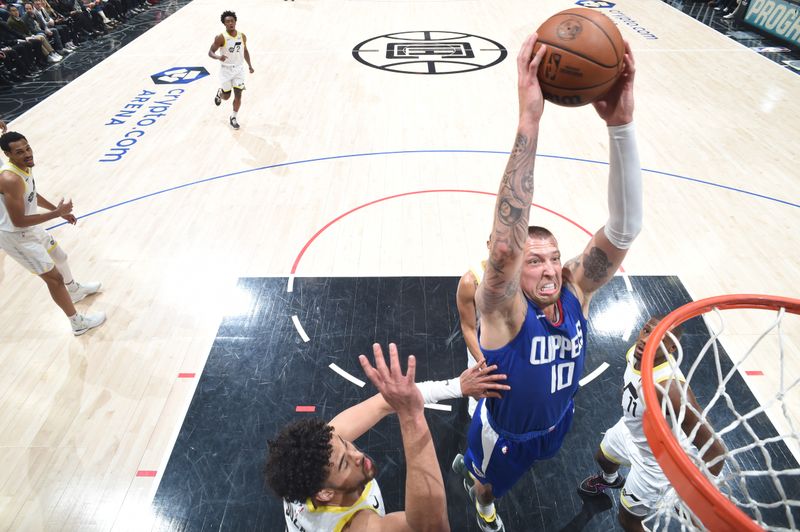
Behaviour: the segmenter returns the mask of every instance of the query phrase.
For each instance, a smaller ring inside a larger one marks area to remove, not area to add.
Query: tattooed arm
[[[534,34],[527,38],[520,51],[517,61],[518,72],[519,122],[516,138],[498,193],[490,245],[490,255],[483,282],[479,286],[476,301],[482,317],[482,342],[487,348],[498,347],[508,342],[518,331],[524,317],[525,303],[519,288],[519,279],[527,233],[529,213],[533,195],[533,175],[540,119],[542,115],[544,102],[537,78],[537,70],[545,51],[545,46],[541,46],[535,54],[533,50],[538,35]]]

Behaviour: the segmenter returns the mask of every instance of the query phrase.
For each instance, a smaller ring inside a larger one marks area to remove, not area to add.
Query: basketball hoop
[[[800,401],[794,401],[794,414],[788,411],[789,396],[800,395],[800,376],[785,369],[784,351],[792,355],[782,329],[795,326],[794,315],[800,314],[800,300],[782,297],[759,295],[726,295],[701,300],[680,307],[660,321],[646,344],[641,363],[642,389],[645,400],[644,428],[650,447],[677,495],[668,496],[653,518],[657,525],[663,521],[667,529],[672,520],[692,529],[701,527],[712,531],[794,530],[800,527],[800,468],[797,464],[797,454],[783,453],[775,461],[775,449],[800,442],[796,423]],[[724,469],[716,480],[700,457],[712,442],[696,452],[682,432],[681,422],[687,409],[692,409],[700,422],[708,422],[726,446]],[[667,395],[664,386],[653,382],[653,370],[658,348],[663,348],[662,340],[668,333],[678,348],[669,363],[680,369],[686,378],[686,387],[671,379],[665,382],[682,388],[680,409],[676,411],[666,399],[659,403],[656,389]],[[759,397],[753,409],[751,392],[730,395],[726,389],[733,379],[738,381],[746,368],[757,368],[780,373],[779,390],[770,398]],[[768,317],[770,321],[765,331],[755,334],[736,333],[753,342],[741,357],[732,353],[726,357],[720,343],[725,326],[721,311],[731,311],[731,322],[746,315],[745,327],[750,328],[760,318]],[[685,352],[680,342],[687,343],[687,332],[679,343],[668,330],[706,312],[703,316],[709,337],[698,354]],[[775,426],[776,434],[764,436],[752,428],[757,417],[760,421],[776,411],[784,415]],[[686,388],[690,387],[694,375],[697,388],[716,390],[713,397],[701,399],[699,412],[688,402]],[[763,356],[755,358],[777,340],[780,364],[772,364]],[[759,500],[754,491],[768,492],[772,500]],[[715,316],[719,318],[720,330],[713,329],[711,322]],[[747,396],[751,401],[741,413],[738,407],[747,402]],[[709,376],[714,374],[719,382],[709,382]]]

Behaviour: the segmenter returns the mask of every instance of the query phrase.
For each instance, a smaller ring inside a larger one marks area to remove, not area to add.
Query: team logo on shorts
[[[155,84],[187,84],[200,79],[209,75],[209,72],[203,67],[174,67],[152,75],[151,78]]]
[[[391,72],[411,74],[450,74],[474,71],[494,66],[504,60],[508,53],[504,46],[491,39],[459,32],[439,31],[409,31],[388,34],[368,39],[355,46],[352,52],[354,58],[363,64],[378,69]]]

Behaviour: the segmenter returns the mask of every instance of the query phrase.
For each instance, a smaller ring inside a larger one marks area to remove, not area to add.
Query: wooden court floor
[[[261,0],[196,0],[9,124],[27,136],[35,152],[37,189],[49,199],[73,198],[79,225],[51,229],[67,253],[77,280],[102,280],[103,292],[78,306],[108,312],[108,324],[77,339],[40,281],[0,253],[0,530],[119,530],[152,528],[151,502],[222,319],[242,306],[235,283],[242,277],[324,277],[459,276],[482,257],[498,184],[516,128],[516,53],[524,38],[552,13],[574,6],[572,2],[479,1]],[[619,1],[610,10],[637,59],[636,123],[645,181],[645,228],[623,266],[630,275],[676,275],[694,299],[728,293],[767,293],[800,297],[795,281],[800,275],[800,186],[796,162],[800,92],[798,77],[658,0]],[[606,218],[607,132],[591,108],[568,109],[547,105],[540,133],[533,221],[554,230],[565,256],[574,256]],[[476,44],[477,62],[496,60],[495,43],[509,51],[502,62],[469,72],[434,75],[406,74],[368,66],[353,57],[358,44],[393,33],[426,31],[465,34]],[[228,109],[213,106],[217,67],[206,55],[224,9],[234,9],[247,37],[255,73],[248,77],[238,132],[228,127]],[[155,85],[152,78],[178,67],[205,67],[211,75],[183,84]],[[772,390],[779,378],[774,365],[765,361],[762,376],[745,378],[757,397]],[[741,320],[734,325],[743,343],[758,333],[759,323]],[[784,332],[797,369],[800,330],[792,326]]]

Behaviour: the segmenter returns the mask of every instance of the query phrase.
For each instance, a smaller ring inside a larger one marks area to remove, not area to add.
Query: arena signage
[[[167,70],[151,75],[151,78],[155,84],[187,84],[205,77],[210,73],[203,67],[174,67]]]
[[[614,20],[617,25],[626,25],[633,31],[643,38],[649,40],[656,40],[658,37],[642,26],[636,21],[621,11],[616,9],[612,9],[608,13],[610,17]]]
[[[795,46],[800,45],[800,4],[781,0],[751,0],[744,18],[745,22],[754,27],[771,34]]]
[[[581,7],[599,9],[608,9],[614,7],[616,4],[613,2],[598,0],[579,0],[574,2]]]
[[[115,163],[121,160],[166,114],[185,91],[183,88],[160,87],[153,90],[143,89],[105,122],[105,126],[115,128],[124,129],[113,146],[109,148],[98,161],[105,163]]]

